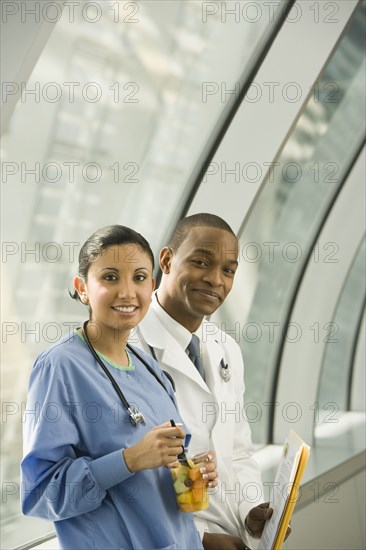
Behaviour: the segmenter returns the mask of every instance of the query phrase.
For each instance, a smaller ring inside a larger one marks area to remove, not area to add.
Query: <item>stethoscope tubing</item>
[[[112,374],[97,354],[91,343],[86,330],[89,321],[85,321],[82,328],[84,339],[88,347],[94,358],[110,381],[117,394],[128,413],[132,422],[135,426],[137,425],[133,420],[133,414],[141,414],[132,407],[125,396]],[[142,356],[131,346],[128,343],[126,346],[147,369],[165,390],[171,399],[174,405],[176,406],[175,401],[158,375]]]

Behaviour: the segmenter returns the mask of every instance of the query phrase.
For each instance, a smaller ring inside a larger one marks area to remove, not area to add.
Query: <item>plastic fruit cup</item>
[[[207,458],[207,453],[201,453],[192,457],[188,457],[188,466],[184,461],[180,461],[180,466],[176,468],[171,469],[176,496],[179,509],[184,512],[194,512],[207,509],[209,505],[209,497],[207,493],[207,488],[208,482],[203,480],[201,471],[200,470],[204,465]]]

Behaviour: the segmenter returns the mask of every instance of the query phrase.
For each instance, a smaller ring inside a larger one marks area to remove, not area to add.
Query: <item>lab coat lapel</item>
[[[230,409],[233,405],[229,405],[231,397],[229,394],[230,390],[227,383],[224,382],[220,374],[221,368],[221,361],[225,360],[223,347],[214,335],[204,329],[208,327],[202,326],[203,334],[208,333],[207,340],[207,345],[205,349],[207,356],[205,359],[205,364],[210,372],[211,379],[209,383],[213,390],[218,408],[217,414],[217,418],[212,430],[211,435],[214,446],[218,448],[225,449],[225,453],[228,457],[232,451],[232,446],[226,451],[226,445],[232,442],[232,436],[229,431],[232,430],[232,424],[220,421],[217,419],[222,418],[222,414],[228,404]]]
[[[166,366],[183,374],[200,386],[204,391],[211,393],[205,382],[188,356],[182,348],[178,345],[176,341],[163,326],[153,308],[150,308],[149,312],[142,322],[141,327],[142,333],[145,340],[154,350],[160,366],[164,370]],[[174,380],[174,373],[172,375]]]
[[[189,378],[207,392],[210,392],[205,382],[188,356],[176,343],[173,339],[171,343],[170,341],[171,346],[166,348],[162,350],[162,354],[161,365],[164,370],[164,365],[168,365],[172,369],[176,370],[182,373]]]
[[[204,321],[201,331],[202,337],[206,339],[207,343],[205,347],[205,352],[206,356],[204,360],[205,365],[207,365],[206,370],[208,371],[211,378],[211,386],[215,395],[222,395],[222,379],[220,374],[221,362],[224,358],[223,349],[213,334],[210,334],[208,330],[205,329],[208,323]]]

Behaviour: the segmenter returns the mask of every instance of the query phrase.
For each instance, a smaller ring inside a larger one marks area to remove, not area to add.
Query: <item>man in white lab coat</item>
[[[168,246],[164,247],[160,254],[162,278],[159,288],[155,293],[148,313],[131,339],[131,343],[141,347],[156,358],[162,369],[169,374],[174,382],[179,409],[192,434],[190,449],[197,452],[212,449],[216,452],[219,486],[210,497],[210,507],[206,510],[195,514],[196,524],[200,532],[206,550],[238,550],[252,544],[251,536],[259,539],[266,519],[270,517],[272,512],[267,503],[259,505],[263,500],[263,492],[259,467],[252,457],[252,445],[250,427],[245,417],[244,402],[244,368],[240,348],[232,338],[220,330],[217,325],[204,319],[212,314],[223,302],[231,289],[238,263],[238,243],[235,235],[227,223],[219,217],[209,214],[198,214],[183,219],[179,222]],[[188,349],[193,333],[199,338],[199,352]]]

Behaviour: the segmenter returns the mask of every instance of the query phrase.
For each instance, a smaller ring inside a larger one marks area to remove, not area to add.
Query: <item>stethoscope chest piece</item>
[[[231,376],[231,370],[229,366],[225,363],[223,359],[222,358],[220,365],[220,374],[224,382],[228,382],[230,380]]]
[[[129,406],[127,410],[128,413],[130,418],[130,422],[135,426],[138,426],[139,424],[146,425],[146,421],[143,415],[139,410],[132,406]]]

